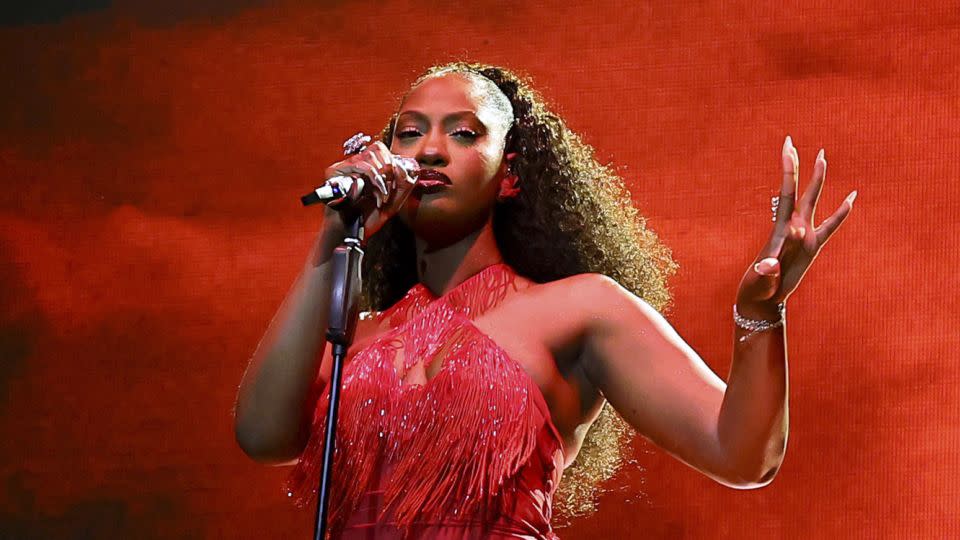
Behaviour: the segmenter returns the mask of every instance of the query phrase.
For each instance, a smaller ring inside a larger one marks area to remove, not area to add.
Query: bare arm
[[[235,431],[238,444],[252,458],[265,463],[284,464],[298,458],[310,436],[311,421],[317,395],[311,396],[311,389],[319,377],[321,382],[329,378],[332,362],[325,340],[327,326],[331,284],[330,260],[333,251],[343,240],[345,231],[338,213],[327,206],[323,226],[299,275],[260,342],[240,384],[235,414]],[[342,175],[363,175],[375,186],[374,197],[363,197],[355,184],[347,196],[363,211],[366,236],[370,237],[395,215],[413,189],[415,181],[403,168],[394,165],[394,158],[385,145],[378,140],[362,151],[328,167],[325,172],[325,178]],[[358,322],[356,340],[375,328],[375,323]]]
[[[589,314],[591,322],[583,358],[586,377],[635,428],[686,463],[728,486],[740,488],[760,487],[770,482],[782,463],[788,436],[788,381],[785,326],[761,332],[739,341],[749,332],[736,328],[731,370],[726,383],[717,376],[656,310],[606,277],[595,277],[593,292],[601,310]],[[797,200],[799,155],[788,136],[781,150],[783,177],[770,238],[743,278],[735,300],[740,314],[751,319],[774,321],[778,319],[777,306],[792,294],[817,255],[850,213],[857,191],[852,192],[832,215],[816,228],[813,219],[827,168],[823,149],[816,156],[811,181],[801,198]]]
[[[333,250],[343,239],[343,226],[333,211],[328,210],[326,218],[303,268],[260,341],[240,384],[236,406],[235,431],[237,442],[246,454],[258,461],[269,463],[286,463],[298,456],[308,437],[311,404],[307,403],[309,391],[321,367],[318,360],[324,353],[330,291],[330,258]]]
[[[735,347],[733,365],[726,383],[717,376],[656,310],[608,278],[595,275],[592,297],[598,300],[593,306],[604,311],[593,316],[582,358],[584,370],[590,382],[634,428],[683,462],[727,486],[739,488],[755,488],[770,482],[784,457],[787,428],[787,375],[783,328],[755,335],[742,346]]]

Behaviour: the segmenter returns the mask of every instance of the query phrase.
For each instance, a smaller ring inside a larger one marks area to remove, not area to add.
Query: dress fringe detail
[[[377,316],[391,328],[347,361],[344,373],[330,509],[331,533],[341,529],[365,493],[382,488],[385,502],[380,515],[401,527],[452,520],[486,521],[489,517],[511,511],[519,470],[537,448],[538,433],[544,426],[544,414],[533,402],[540,392],[523,368],[472,323],[472,319],[498,304],[515,285],[513,272],[504,264],[487,267],[438,299],[420,283],[414,286],[397,304]],[[312,436],[285,485],[287,493],[299,507],[315,501],[321,464],[329,391],[327,387],[320,396],[313,418]],[[406,382],[408,376],[426,383]]]

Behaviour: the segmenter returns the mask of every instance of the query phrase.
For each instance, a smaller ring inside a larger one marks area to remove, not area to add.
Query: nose
[[[422,166],[437,168],[445,166],[449,163],[449,157],[446,146],[445,134],[439,130],[433,129],[421,139],[421,143],[417,149],[416,156],[418,163]]]

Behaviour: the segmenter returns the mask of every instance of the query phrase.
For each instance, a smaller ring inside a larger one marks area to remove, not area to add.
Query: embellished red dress
[[[515,285],[515,273],[505,264],[495,264],[482,270],[439,298],[418,282],[397,304],[377,316],[380,322],[387,321],[388,330],[348,359],[344,370],[329,517],[331,537],[346,539],[422,538],[427,539],[557,539],[550,526],[552,496],[563,472],[563,445],[539,388],[517,362],[472,323],[472,319],[497,305]],[[301,506],[314,502],[321,464],[328,389],[318,399],[311,439],[285,485],[288,496]],[[425,373],[439,366],[439,371],[423,385],[404,382],[406,371],[423,368]]]

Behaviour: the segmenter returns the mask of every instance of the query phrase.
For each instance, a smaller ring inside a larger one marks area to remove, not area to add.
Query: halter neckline
[[[500,275],[507,273],[511,275],[517,274],[504,262],[498,262],[487,266],[463,280],[445,293],[440,295],[436,295],[423,283],[418,281],[411,289],[425,294],[434,299],[449,297],[462,289],[466,288],[471,284],[481,280],[486,276],[493,273]]]

